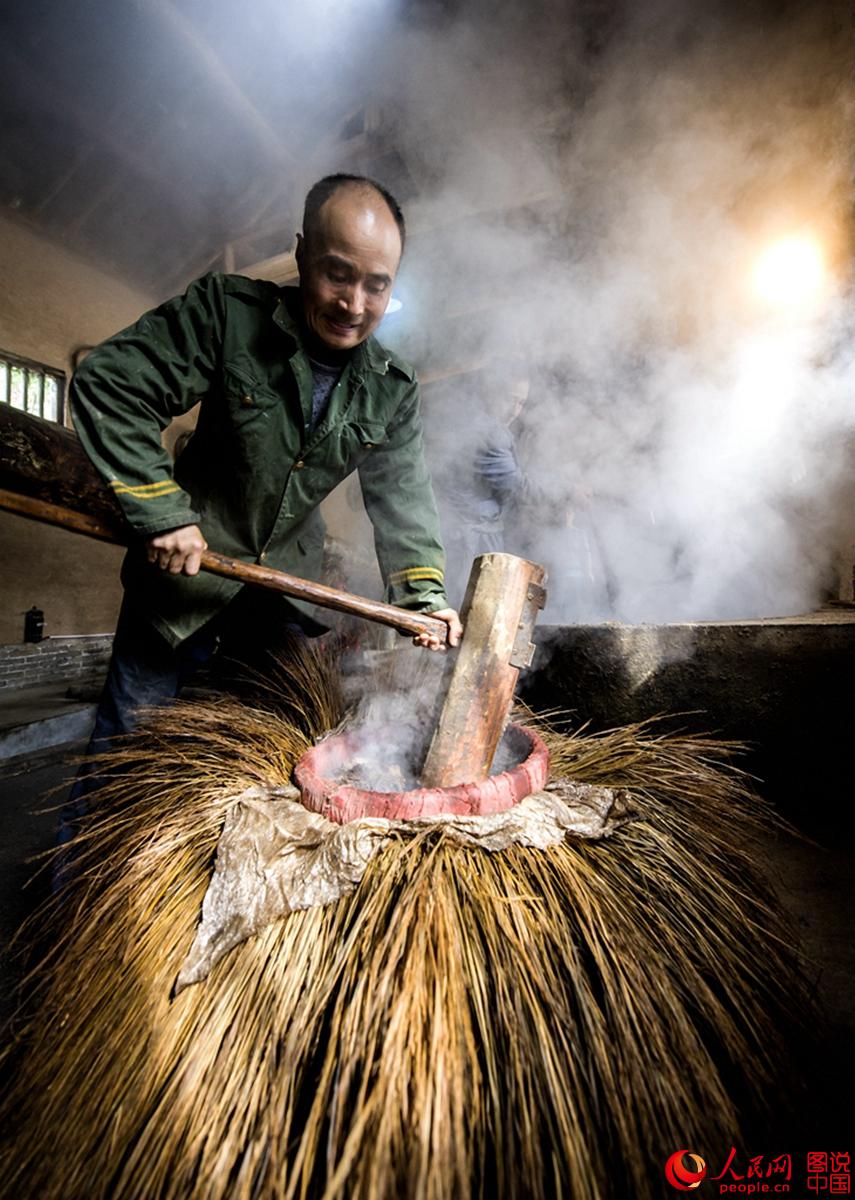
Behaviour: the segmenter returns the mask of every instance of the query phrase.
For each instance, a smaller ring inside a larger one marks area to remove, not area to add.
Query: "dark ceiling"
[[[319,145],[331,159],[338,139],[362,135],[371,81],[361,69],[365,56],[354,55],[344,27],[341,41],[307,25],[313,5],[208,3],[203,0],[31,0],[28,4],[5,5],[0,38],[0,202],[54,237],[140,283],[164,291],[215,262],[225,242],[250,229],[296,226],[295,204],[314,162],[327,169]],[[384,176],[404,167],[385,149]],[[406,178],[390,180],[407,192]],[[444,6],[428,5],[440,17]],[[289,23],[289,10],[300,17]]]
[[[3,5],[0,23],[0,205],[43,232],[141,286],[164,295],[207,268],[248,265],[289,247],[306,187],[328,169],[359,170],[380,178],[406,203],[426,187],[425,165],[400,152],[395,136],[396,98],[377,87],[392,35],[446,29],[461,17],[481,23],[485,48],[500,18],[509,42],[533,28],[554,47],[559,31],[572,24],[583,55],[596,59],[618,23],[644,6],[655,15],[675,0],[540,0],[527,6],[507,0],[155,0],[21,0]],[[780,0],[716,0],[744,15],[793,8]],[[850,9],[850,0],[834,0],[838,8]]]
[[[520,30],[583,27],[590,48],[598,49],[622,0],[545,0],[532,8],[507,0],[136,0],[20,0],[3,4],[0,22],[0,204],[43,232],[143,286],[163,294],[205,269],[223,265],[223,244],[253,233],[237,257],[238,268],[286,248],[299,223],[299,204],[308,184],[330,169],[356,170],[379,177],[404,203],[418,194],[420,184],[395,146],[395,96],[378,94],[377,79],[389,65],[393,37],[447,31],[460,17],[492,30],[504,20],[512,40]]]

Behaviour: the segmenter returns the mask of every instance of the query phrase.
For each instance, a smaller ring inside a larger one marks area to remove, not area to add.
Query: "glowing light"
[[[401,310],[403,306],[403,302],[396,297],[391,297],[388,303],[385,311],[385,315],[391,315]]]
[[[815,308],[826,292],[828,280],[825,260],[821,246],[811,237],[794,235],[781,240],[768,247],[756,262],[752,276],[755,293],[766,304],[779,310],[794,312],[805,312]]]

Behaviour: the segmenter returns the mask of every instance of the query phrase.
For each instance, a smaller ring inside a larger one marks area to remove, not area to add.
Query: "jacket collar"
[[[407,362],[383,347],[373,335],[357,346],[351,359],[354,373],[361,377],[369,370],[380,375],[387,375],[391,364],[412,383],[415,377],[415,371]],[[299,348],[305,352],[303,333],[300,292],[298,287],[285,287],[280,290],[278,302],[273,313],[273,321],[291,337]]]

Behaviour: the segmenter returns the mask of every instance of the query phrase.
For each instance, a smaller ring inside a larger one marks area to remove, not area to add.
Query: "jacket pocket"
[[[254,420],[260,415],[268,413],[280,404],[280,397],[247,370],[228,364],[223,370],[223,391],[227,408],[233,420],[241,425]]]
[[[352,468],[362,462],[377,448],[383,445],[387,438],[386,426],[382,423],[364,420],[344,422],[340,435],[340,446],[342,457]]]

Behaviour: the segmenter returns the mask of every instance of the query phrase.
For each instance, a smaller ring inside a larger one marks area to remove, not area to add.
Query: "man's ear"
[[[298,268],[298,271],[302,272],[305,256],[305,239],[301,233],[297,233],[296,238],[296,242],[295,257]]]

